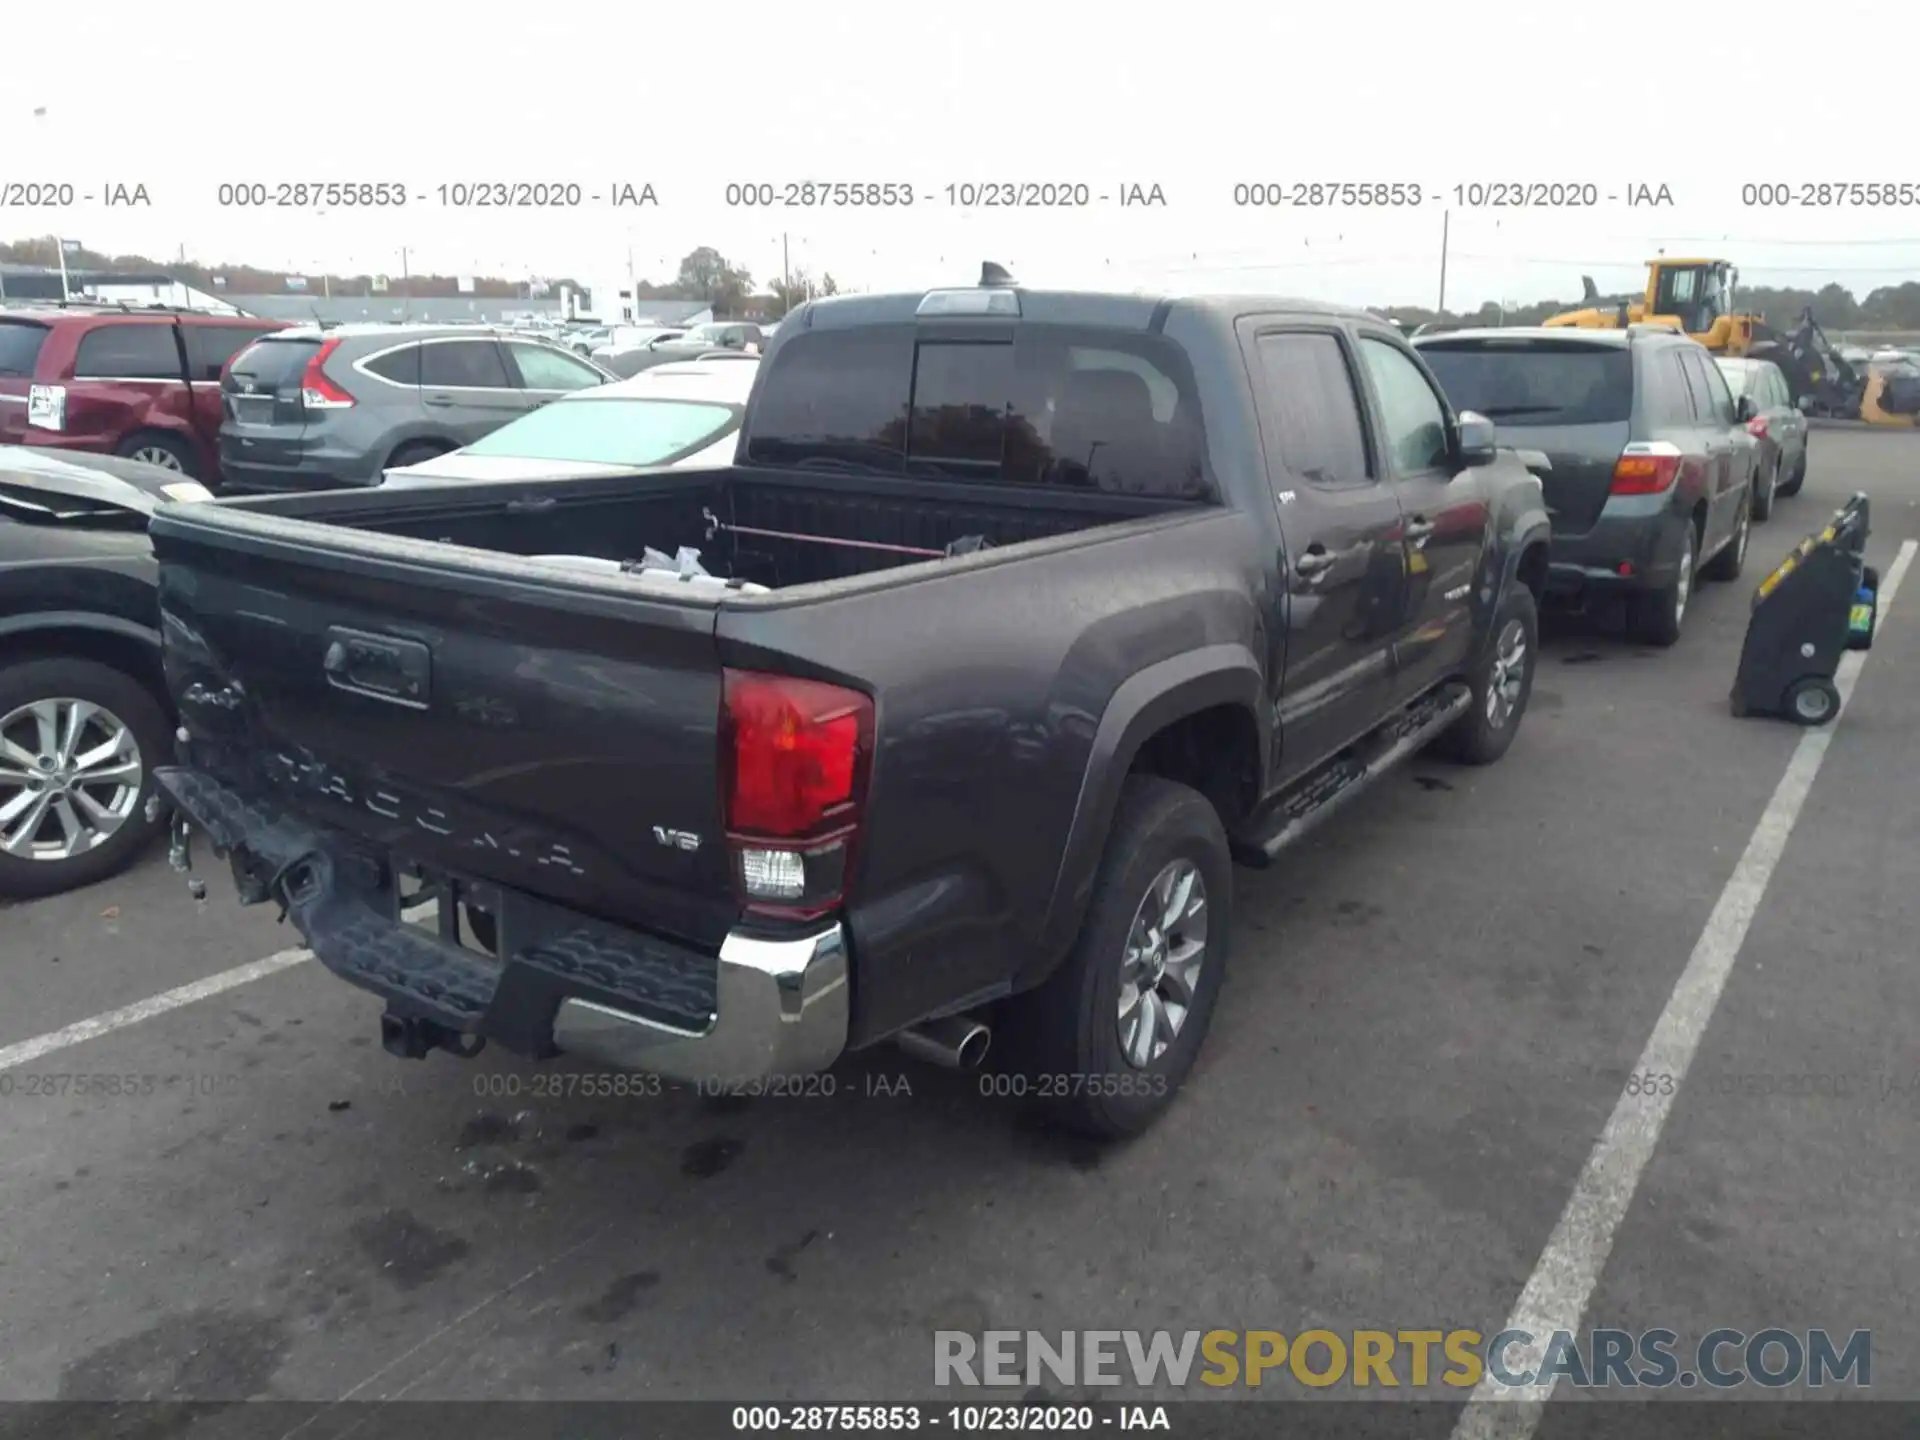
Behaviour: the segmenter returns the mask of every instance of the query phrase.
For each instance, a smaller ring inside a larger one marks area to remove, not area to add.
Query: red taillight
[[[301,378],[301,400],[305,409],[327,409],[351,407],[355,403],[352,396],[332,381],[324,372],[325,362],[338,347],[341,340],[334,338],[324,342],[307,363]]]
[[[1765,416],[1757,416],[1748,422],[1746,428],[1749,433],[1757,438],[1765,439],[1768,434],[1768,424]]]
[[[1673,486],[1680,471],[1682,456],[1677,447],[1665,443],[1630,444],[1622,453],[1614,466],[1610,489],[1613,495],[1639,495],[1664,493]]]
[[[850,844],[858,827],[872,745],[873,709],[871,700],[859,692],[820,682],[756,672],[728,670],[724,674],[723,726],[725,819],[738,884],[748,909],[788,916],[814,916],[835,908],[842,899]]]

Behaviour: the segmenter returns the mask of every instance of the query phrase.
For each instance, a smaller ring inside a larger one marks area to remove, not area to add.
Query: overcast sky
[[[641,278],[667,279],[686,250],[711,243],[763,281],[780,273],[783,234],[793,263],[875,290],[971,280],[990,257],[1028,284],[1259,290],[1361,302],[1433,304],[1439,297],[1442,219],[1453,185],[1501,180],[1594,183],[1603,195],[1668,185],[1675,206],[1548,213],[1451,207],[1447,293],[1451,307],[1576,294],[1581,273],[1611,290],[1633,285],[1656,250],[1725,254],[1752,284],[1877,286],[1920,277],[1920,210],[1747,207],[1743,182],[1920,181],[1920,169],[1878,130],[1883,115],[1910,132],[1912,104],[1857,78],[1875,54],[1912,54],[1920,11],[1882,10],[1869,52],[1855,29],[1780,10],[1788,30],[1730,9],[1700,12],[1623,0],[1601,7],[1476,3],[1286,7],[1217,0],[1126,6],[1074,0],[812,0],[703,6],[566,0],[540,7],[408,5],[335,0],[318,9],[204,0],[175,8],[96,0],[82,32],[45,30],[60,58],[9,67],[0,98],[0,178],[72,182],[81,194],[144,183],[150,209],[0,210],[0,238],[61,231],[95,249],[343,272],[423,271],[605,279],[624,272],[629,247]],[[401,180],[417,196],[404,210],[355,214],[221,209],[222,181]],[[909,182],[924,200],[901,212],[741,211],[723,203],[727,182],[813,179]],[[1166,208],[958,212],[943,203],[948,182],[1084,180],[1096,194],[1159,184]],[[442,208],[432,193],[442,182],[576,180],[587,194],[651,182],[658,208],[507,211]],[[1401,181],[1438,193],[1415,212],[1236,209],[1236,181]]]

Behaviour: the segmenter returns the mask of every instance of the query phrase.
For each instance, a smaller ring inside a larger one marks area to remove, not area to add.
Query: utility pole
[[[66,262],[66,242],[64,236],[56,235],[54,239],[61,282],[62,303],[66,303],[71,299],[68,269]]]
[[[402,264],[402,290],[403,320],[410,318],[410,290],[407,248],[403,245],[400,249],[400,257]]]
[[[1445,301],[1450,222],[1450,211],[1443,211],[1443,229],[1440,262],[1439,296],[1437,308],[1441,316],[1445,315]]]
[[[783,275],[782,298],[786,309],[791,309],[791,275],[789,251],[787,234],[782,232]]]

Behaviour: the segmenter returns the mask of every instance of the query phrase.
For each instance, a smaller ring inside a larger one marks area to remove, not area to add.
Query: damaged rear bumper
[[[319,960],[334,974],[386,1000],[388,1047],[419,1055],[422,1035],[457,1053],[472,1053],[482,1039],[537,1059],[563,1053],[690,1082],[737,1082],[825,1070],[847,1045],[850,1010],[847,950],[842,926],[832,921],[800,935],[774,937],[729,933],[716,955],[602,923],[529,896],[502,892],[501,960],[460,947],[444,920],[439,938],[402,922],[400,889],[385,859],[352,836],[310,823],[265,795],[243,794],[204,771],[176,765],[155,770],[156,780],[184,813],[234,865],[243,901],[279,900]]]

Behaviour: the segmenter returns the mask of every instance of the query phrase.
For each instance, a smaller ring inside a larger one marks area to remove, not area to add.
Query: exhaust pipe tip
[[[991,1031],[983,1024],[973,1023],[957,1050],[958,1068],[969,1070],[977,1069],[983,1064],[991,1045]]]
[[[906,1052],[947,1068],[961,1070],[976,1070],[984,1061],[990,1049],[992,1032],[988,1026],[970,1018],[955,1015],[904,1030],[896,1042]]]

